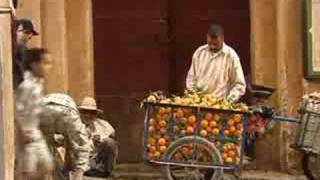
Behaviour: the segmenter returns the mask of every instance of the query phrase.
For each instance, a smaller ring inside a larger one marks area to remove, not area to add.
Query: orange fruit
[[[229,136],[230,135],[230,131],[228,130],[224,130],[224,134],[225,136]]]
[[[235,125],[235,121],[231,119],[229,119],[227,123],[229,126],[234,126]]]
[[[184,134],[185,136],[187,132],[186,131],[186,130],[181,130],[180,133],[180,135],[184,136]]]
[[[167,114],[166,113],[166,108],[162,107],[161,106],[158,110],[158,114],[161,115]]]
[[[232,147],[232,149],[236,148],[236,144],[234,143],[229,143],[231,149]]]
[[[154,153],[156,150],[156,146],[150,146],[149,148],[149,152]]]
[[[216,127],[217,127],[217,122],[215,121],[211,121],[209,124],[209,126],[213,128]]]
[[[236,127],[235,126],[231,126],[229,129],[230,133],[234,133],[236,131]]]
[[[223,147],[224,148],[222,148],[224,153],[227,153],[229,149],[228,148],[225,144]]]
[[[236,123],[237,123],[241,122],[242,118],[241,120],[242,116],[238,114],[236,114],[235,116],[234,114],[234,119]]]
[[[159,158],[161,155],[162,154],[158,151],[155,151],[157,152],[153,152],[155,153],[153,154],[155,158]]]
[[[162,146],[166,145],[166,140],[164,138],[160,138],[158,141],[158,143],[161,147]]]
[[[209,134],[210,133],[214,130],[210,127],[207,127],[206,130]]]
[[[239,130],[236,130],[235,135],[237,136],[241,136],[242,134],[243,133]]]
[[[167,147],[165,146],[160,146],[159,149],[161,153],[164,153],[166,151]]]
[[[148,155],[148,157],[152,158],[154,155],[153,153],[149,152]]]
[[[164,120],[160,120],[158,124],[160,128],[161,127],[162,128],[167,126],[167,122]]]
[[[224,161],[225,160],[228,158],[228,154],[227,153],[223,153],[222,158],[223,156]]]
[[[156,128],[153,126],[149,126],[148,130],[151,134],[152,133],[154,132]]]
[[[215,121],[219,121],[221,118],[219,114],[214,114],[214,119]]]
[[[171,113],[172,109],[173,108],[168,107],[167,109],[166,107],[166,114],[167,114]]]
[[[243,127],[241,123],[237,123],[239,124],[236,124],[236,129],[241,130],[242,130]]]
[[[235,158],[236,154],[236,152],[234,151],[229,151],[228,153],[229,157],[234,158]]]
[[[155,134],[154,137],[156,139],[160,139],[161,137],[161,135],[159,134]]]
[[[190,125],[194,125],[196,122],[196,117],[193,115],[192,115],[188,117],[188,124]]]
[[[201,121],[201,127],[203,128],[207,128],[209,124],[209,122],[208,121],[204,119],[204,120]]]
[[[233,163],[233,159],[229,157],[228,158],[227,157],[225,161],[228,163]]]
[[[164,135],[167,134],[167,129],[165,128],[161,128],[160,131],[160,133]]]
[[[194,128],[190,126],[188,126],[186,132],[187,130],[187,134],[193,134],[194,132]]]
[[[156,140],[154,138],[150,137],[148,139],[148,144],[153,145],[157,144],[156,143]]]
[[[206,137],[208,134],[209,133],[205,130],[202,130],[201,129],[200,134],[202,137]]]
[[[158,120],[163,119],[163,116],[158,114],[156,116],[157,121]]]
[[[218,135],[220,132],[221,131],[217,128],[214,128],[212,131],[213,135]]]
[[[149,121],[150,126],[151,125],[155,125],[156,123],[156,122],[152,117]]]
[[[209,112],[208,111],[205,115],[205,119],[209,121],[213,119],[213,114]]]
[[[184,113],[183,113],[182,109],[178,109],[175,114],[176,114],[177,119],[178,118],[180,118],[184,117]]]

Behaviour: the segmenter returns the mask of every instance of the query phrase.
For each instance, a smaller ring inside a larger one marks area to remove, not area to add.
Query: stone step
[[[164,179],[161,174],[159,167],[147,164],[122,164],[117,166],[116,166],[113,177],[111,178],[106,179],[108,180],[164,180]],[[241,176],[241,180],[308,180],[303,176],[297,176],[289,175],[284,173],[274,172],[252,171],[244,171]],[[230,177],[234,177],[227,174],[226,174],[224,179],[227,180],[234,180],[234,178],[230,178]],[[98,179],[91,178],[87,179],[85,180],[104,180],[102,179]]]

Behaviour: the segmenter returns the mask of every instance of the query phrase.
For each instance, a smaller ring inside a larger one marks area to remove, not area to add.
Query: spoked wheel
[[[194,167],[184,166],[176,164],[164,165],[162,169],[164,175],[167,180],[222,180],[223,176],[223,169],[219,168],[215,169],[210,168],[210,165],[222,165],[223,163],[220,153],[216,147],[210,142],[204,138],[192,136],[188,136],[179,139],[171,145],[169,147],[164,155],[166,161],[171,162],[184,162],[204,165],[206,167]]]
[[[305,154],[302,161],[303,165],[303,170],[306,176],[309,180],[319,180],[320,178],[320,157],[317,155],[309,154]]]

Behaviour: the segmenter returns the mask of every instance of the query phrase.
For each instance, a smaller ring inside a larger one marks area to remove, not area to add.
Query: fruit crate
[[[241,165],[244,144],[246,136],[245,130],[247,127],[249,113],[240,111],[219,109],[208,107],[185,105],[172,104],[168,103],[145,102],[144,105],[146,109],[144,139],[144,156],[145,160],[161,164],[182,164],[186,165],[191,164],[199,166],[228,168],[232,169]],[[185,141],[181,139],[188,137],[189,140]],[[178,141],[183,141],[182,144]]]
[[[320,100],[318,99],[304,99],[301,104],[300,113],[300,125],[299,130],[297,134],[296,145],[302,150],[307,152],[311,152],[315,154],[320,154]]]

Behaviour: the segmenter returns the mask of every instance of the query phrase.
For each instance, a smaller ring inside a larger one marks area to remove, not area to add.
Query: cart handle
[[[300,119],[292,117],[277,115],[275,113],[272,107],[271,106],[267,106],[261,105],[263,106],[259,106],[252,110],[253,115],[254,114],[257,113],[262,115],[263,116],[267,118],[269,118],[276,121],[283,121],[288,122],[301,123]]]
[[[297,123],[301,123],[300,119],[291,117],[283,116],[273,115],[271,118],[272,120],[279,121],[292,122]]]

